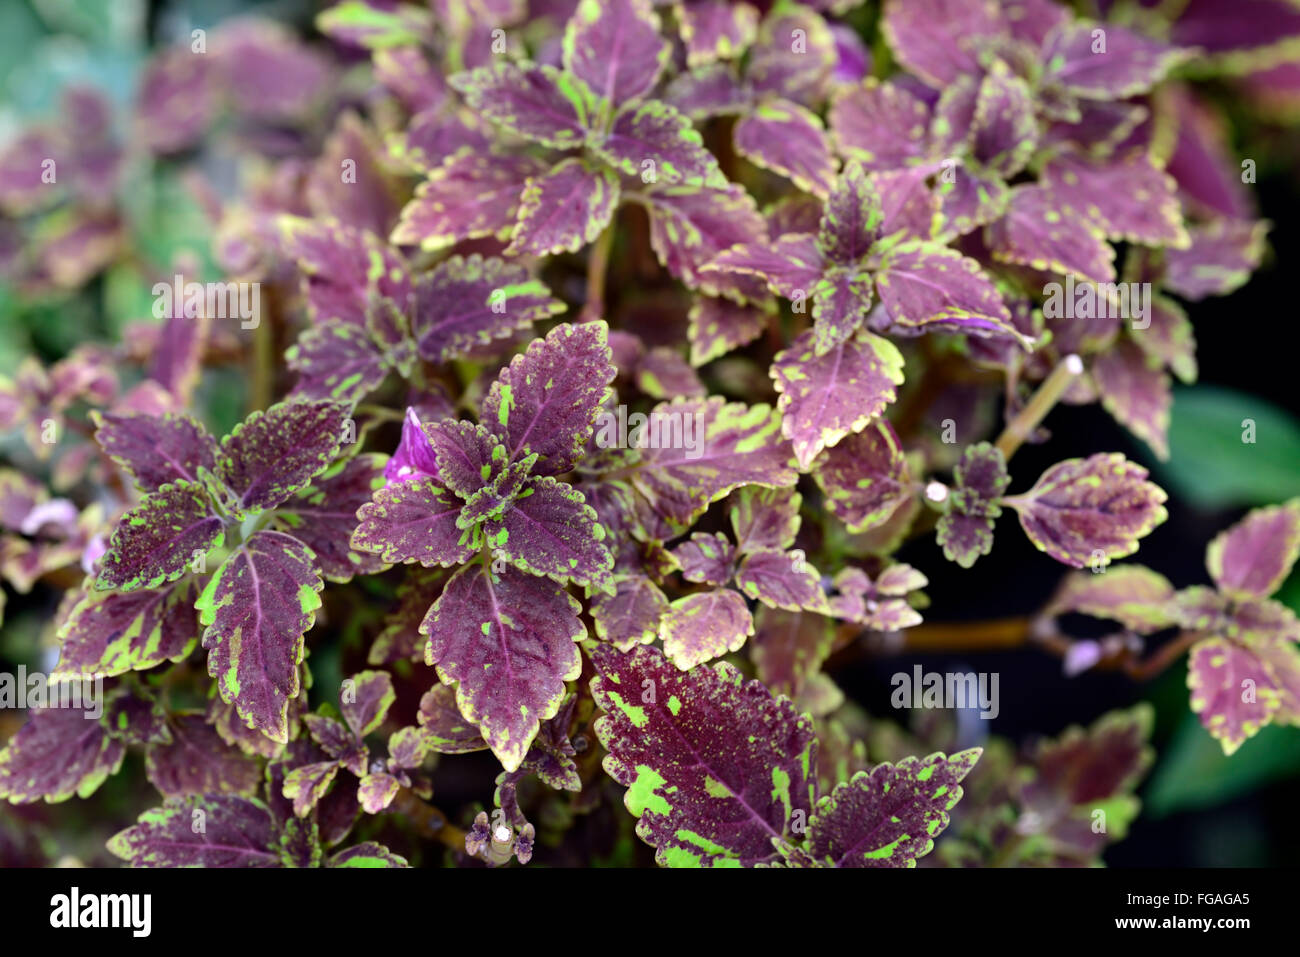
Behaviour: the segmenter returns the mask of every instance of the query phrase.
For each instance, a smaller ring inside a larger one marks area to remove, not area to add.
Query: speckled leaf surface
[[[659,18],[648,0],[580,1],[566,25],[563,47],[563,61],[565,69],[585,82],[596,96],[617,105],[650,92],[668,61],[670,49],[659,33]]]
[[[1003,504],[1016,508],[1024,530],[1036,547],[1064,563],[1079,568],[1096,561],[1103,562],[1127,556],[1138,549],[1138,541],[1167,518],[1164,491],[1146,479],[1148,472],[1117,453],[1100,453],[1085,459],[1066,460],[1047,470],[1028,492],[1003,499]]]
[[[1207,548],[1206,563],[1212,577],[1222,592],[1238,599],[1265,598],[1272,594],[1287,577],[1300,554],[1300,499],[1282,505],[1254,510],[1239,522],[1216,537]]]
[[[425,566],[451,566],[463,563],[478,550],[481,538],[477,527],[462,529],[456,523],[464,504],[460,499],[428,478],[400,482],[376,491],[371,502],[362,505],[357,514],[358,523],[351,539],[352,547],[361,552],[376,554],[386,563],[419,563]]]
[[[524,354],[514,358],[508,368],[502,370],[482,404],[480,421],[504,442],[513,460],[535,452],[539,457],[533,471],[544,476],[566,472],[580,458],[609,385],[616,373],[608,343],[608,328],[603,321],[578,325],[560,324],[543,339],[533,341]]]
[[[814,465],[813,474],[825,497],[826,508],[853,532],[864,531],[885,523],[899,506],[913,495],[900,442],[889,421],[881,419],[828,450]]]
[[[838,867],[915,867],[917,859],[930,852],[935,839],[948,825],[950,812],[962,797],[961,780],[972,770],[982,751],[974,748],[948,756],[938,752],[923,759],[908,757],[896,764],[884,763],[867,772],[863,770],[819,800],[808,825],[808,853],[819,862]]]
[[[564,697],[565,681],[578,677],[582,663],[576,642],[587,635],[579,616],[580,604],[551,581],[508,568],[499,575],[477,563],[462,569],[450,580],[420,628],[428,637],[425,660],[436,667],[443,682],[456,685],[458,706],[465,717],[479,726],[485,740],[507,771],[518,768],[542,721],[554,715]]]
[[[261,530],[248,538],[215,572],[198,600],[204,647],[208,650],[208,669],[224,702],[233,703],[243,721],[273,740],[287,740],[287,710],[299,690],[299,670],[304,650],[303,634],[313,626],[323,585],[310,549],[285,533]]]
[[[637,835],[656,848],[656,861],[667,866],[750,866],[776,859],[776,844],[788,841],[796,817],[811,812],[816,739],[810,720],[799,715],[787,699],[775,697],[757,681],[746,682],[735,668],[722,664],[682,673],[653,648],[638,648],[626,655],[604,645],[593,650],[592,694],[604,714],[596,723],[596,734],[608,752],[603,762],[607,773],[628,789],[623,802],[638,819]]]
[[[276,510],[276,527],[286,532],[310,548],[324,577],[331,581],[346,581],[358,574],[373,574],[382,569],[383,563],[373,554],[358,552],[350,542],[358,523],[357,512],[383,484],[383,470],[388,458],[380,454],[366,453],[333,465],[315,479],[309,487],[296,493]]]
[[[157,417],[138,413],[107,413],[95,416],[97,427],[95,436],[101,447],[134,478],[139,488],[147,492],[154,491],[175,480],[200,481],[200,469],[214,470],[216,455],[216,442],[204,426],[188,416],[172,413]]]
[[[216,474],[235,495],[239,508],[252,511],[278,505],[328,467],[339,452],[348,415],[346,407],[332,402],[281,402],[264,412],[254,412],[222,441]]]
[[[224,523],[214,512],[206,491],[199,484],[181,480],[164,486],[149,495],[138,505],[123,515],[113,533],[106,553],[102,559],[95,587],[102,590],[112,589],[130,591],[142,588],[157,588],[178,578],[186,572],[196,555],[201,556],[224,542]]]
[[[256,799],[232,795],[209,795],[174,800],[142,814],[136,824],[118,833],[108,843],[109,851],[134,867],[210,867],[221,868],[282,866],[276,848],[272,817],[265,804]],[[200,820],[204,823],[201,830],[193,825]]]
[[[74,796],[85,798],[95,792],[107,777],[116,773],[125,755],[124,742],[110,736],[101,722],[79,707],[47,707],[30,710],[25,722],[0,753],[0,797],[18,805],[43,800],[51,803],[64,801]]]
[[[753,619],[744,599],[739,593],[724,587],[691,594],[673,601],[661,619],[659,628],[665,654],[680,669],[687,670],[729,652],[738,650],[753,633]]]
[[[198,636],[198,625],[193,606],[198,592],[192,580],[185,579],[161,588],[120,593],[89,593],[77,603],[59,629],[60,641],[59,660],[52,675],[111,677],[133,670],[146,670],[166,661],[181,661],[195,646]]]
[[[896,399],[897,387],[903,383],[903,356],[889,340],[864,331],[820,356],[816,354],[811,332],[802,333],[789,347],[776,355],[770,372],[779,395],[778,408],[782,414],[782,433],[791,440],[800,469],[807,470],[823,450],[836,444],[847,435],[861,431]]]
[[[499,339],[504,339],[538,321],[563,311],[564,305],[520,264],[478,255],[452,256],[413,282],[411,329],[420,357],[432,363],[446,362]]]

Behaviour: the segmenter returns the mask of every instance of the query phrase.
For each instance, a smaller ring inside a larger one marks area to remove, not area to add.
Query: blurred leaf
[[[1276,779],[1293,776],[1300,770],[1300,728],[1267,726],[1230,757],[1224,755],[1221,746],[1207,732],[1194,715],[1188,712],[1164,753],[1143,799],[1146,812],[1157,818],[1179,811],[1201,809],[1216,806]]]
[[[1185,669],[1179,669],[1182,681],[1172,671],[1156,690],[1162,700],[1164,690],[1179,691],[1182,703],[1182,718],[1168,745],[1162,751],[1160,761],[1143,798],[1148,813],[1157,818],[1178,811],[1216,806],[1274,780],[1300,775],[1300,728],[1268,725],[1230,757],[1224,756],[1221,747],[1187,708]],[[1275,597],[1294,610],[1300,611],[1300,572],[1293,572]]]
[[[36,11],[52,31],[72,33],[91,41],[100,43],[107,42],[118,44],[132,43],[143,35],[146,9],[145,0],[113,0],[109,3],[102,0],[32,0]]]
[[[20,68],[34,46],[45,33],[38,18],[26,2],[11,2],[0,3],[0,87],[7,86],[12,74]],[[9,97],[5,96],[2,101],[7,108]]]
[[[1200,385],[1175,391],[1170,436],[1171,459],[1165,463],[1153,463],[1153,469],[1169,490],[1196,507],[1208,509],[1276,503],[1300,494],[1300,425],[1291,414],[1257,397],[1221,387]],[[1242,441],[1247,432],[1249,421],[1254,423],[1254,442]]]

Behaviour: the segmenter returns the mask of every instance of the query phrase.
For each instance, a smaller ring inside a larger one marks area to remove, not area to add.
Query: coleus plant
[[[888,0],[877,13],[849,2],[340,2],[318,16],[341,61],[271,25],[245,21],[214,32],[209,60],[172,47],[149,62],[133,118],[144,136],[119,144],[99,99],[78,92],[66,104],[92,136],[36,128],[0,156],[0,207],[29,247],[14,273],[25,289],[79,289],[122,254],[123,214],[85,200],[123,182],[118,166],[161,158],[186,169],[212,218],[214,258],[227,275],[270,291],[262,325],[243,341],[217,317],[176,311],[48,363],[30,357],[0,384],[0,428],[22,433],[31,455],[0,473],[0,572],[26,603],[55,588],[53,684],[103,678],[105,710],[97,719],[38,702],[0,755],[0,795],[15,803],[91,798],[136,750],[163,806],[131,810],[107,850],[135,866],[399,866],[426,861],[430,834],[455,865],[652,860],[666,866],[1049,866],[1096,864],[1138,813],[1134,790],[1150,763],[1151,710],[1140,705],[1024,746],[923,717],[909,732],[861,711],[834,679],[843,655],[896,653],[944,597],[928,593],[940,554],[964,569],[992,551],[996,519],[1009,507],[1043,555],[1072,569],[1038,625],[1073,674],[1108,663],[1140,676],[1188,651],[1192,707],[1230,753],[1265,723],[1297,723],[1300,627],[1274,595],[1300,552],[1300,506],[1255,511],[1209,546],[1210,587],[1177,590],[1155,571],[1121,563],[1178,505],[1119,451],[1063,459],[1011,493],[1015,452],[1042,439],[1055,403],[1099,404],[1158,457],[1167,457],[1171,381],[1197,378],[1190,304],[1237,289],[1263,261],[1268,226],[1242,191],[1209,97],[1187,79],[1196,47],[1214,46],[1221,70],[1242,74],[1243,51],[1279,53],[1270,37],[1214,42],[1212,1],[1169,10],[1096,5],[1086,18],[1051,0]],[[1051,309],[1051,289],[1121,280],[1153,288],[1147,325]],[[201,394],[205,367],[248,361],[257,409],[218,442]],[[260,160],[234,196],[215,189],[192,159],[229,135]],[[444,813],[432,779],[471,753],[476,798]],[[1053,621],[1070,612],[1117,621],[1119,639],[1068,641]],[[69,175],[48,191],[33,168],[52,151]],[[1175,628],[1179,634],[1140,662],[1139,640]],[[931,428],[956,407],[961,441]]]

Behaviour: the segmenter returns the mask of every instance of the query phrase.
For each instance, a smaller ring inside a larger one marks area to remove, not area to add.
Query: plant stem
[[[462,852],[465,850],[465,832],[451,824],[444,813],[436,807],[426,802],[406,788],[401,788],[393,802],[393,809],[404,815],[424,834],[430,834],[448,848]]]
[[[602,318],[605,310],[604,293],[608,268],[613,246],[617,217],[605,229],[598,238],[591,251],[588,266],[586,294],[586,301],[583,311],[587,320]]]
[[[1071,354],[1064,358],[1041,385],[1029,401],[1007,425],[995,444],[1008,461],[1021,445],[1033,432],[1047,415],[1077,376],[1083,372],[1082,360],[1076,355]]]

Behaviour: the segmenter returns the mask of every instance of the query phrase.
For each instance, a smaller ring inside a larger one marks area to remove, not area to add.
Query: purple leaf
[[[546,286],[531,276],[522,265],[472,254],[469,258],[453,256],[413,282],[411,329],[421,358],[433,363],[444,363],[497,340],[507,339],[536,322],[564,311],[564,304],[552,296]]]
[[[1037,125],[1032,94],[1028,84],[1018,76],[1014,75],[1002,60],[995,60],[980,85],[971,129],[973,156],[984,168],[1009,178],[1022,170],[1033,153],[1037,142]]]
[[[750,866],[776,859],[775,843],[786,841],[792,825],[811,811],[816,738],[809,719],[800,716],[788,700],[774,697],[759,681],[745,682],[737,670],[725,664],[684,673],[673,667],[658,651],[643,647],[624,655],[607,646],[599,646],[591,653],[596,673],[591,692],[604,715],[596,721],[595,732],[608,753],[603,762],[607,773],[628,789],[623,802],[638,819],[637,835],[656,848],[656,861],[667,866]]]
[[[379,728],[395,700],[391,677],[387,672],[363,671],[347,679],[352,682],[351,694],[344,693],[340,708],[341,712],[355,739],[360,740]]]
[[[1239,522],[1218,535],[1207,548],[1206,563],[1212,578],[1223,593],[1239,600],[1267,597],[1277,590],[1290,573],[1300,553],[1300,499],[1285,504],[1254,510]]]
[[[736,150],[756,165],[788,178],[799,188],[822,197],[827,196],[834,185],[836,166],[829,140],[817,115],[798,104],[780,100],[770,100],[762,103],[736,125],[734,134]],[[708,184],[721,186],[723,182]]]
[[[968,569],[982,555],[988,554],[992,547],[994,523],[1001,513],[999,502],[1010,481],[1003,453],[990,443],[984,442],[966,447],[954,472],[954,485],[945,501],[945,511],[937,523],[937,541],[948,559]]]
[[[672,554],[679,564],[684,578],[688,581],[718,586],[724,585],[731,580],[737,555],[735,548],[724,534],[718,533],[693,533],[689,539],[672,549]]]
[[[900,235],[905,239],[930,240],[936,236],[942,221],[942,201],[937,192],[931,190],[926,181],[932,170],[930,166],[910,169],[878,172],[870,175],[871,185],[880,198],[882,217],[876,231],[882,239]]]
[[[244,722],[276,741],[287,741],[287,706],[299,693],[299,667],[303,658],[303,634],[313,626],[322,585],[311,551],[295,539],[276,531],[257,531],[241,544],[212,576],[196,604],[204,630],[203,645],[208,651],[208,669],[224,701],[234,704]]]
[[[264,412],[254,412],[223,439],[216,474],[236,496],[240,510],[254,511],[279,505],[328,467],[338,454],[348,418],[346,407],[332,402],[280,402]]]
[[[200,469],[212,470],[215,466],[216,442],[202,425],[186,415],[170,414],[158,417],[132,413],[96,413],[91,414],[97,425],[95,437],[106,453],[133,477],[141,490],[151,492],[170,482],[180,479],[200,482]]]
[[[669,104],[655,99],[628,106],[615,115],[610,129],[604,138],[593,144],[594,152],[618,170],[630,176],[640,176],[644,182],[658,182],[698,187],[724,188],[728,185],[714,157],[703,145],[702,137],[693,127],[688,117]]]
[[[476,113],[514,133],[556,149],[569,149],[581,146],[593,117],[594,97],[581,78],[561,72],[552,66],[498,62],[450,77],[449,84],[463,95],[469,108]]]
[[[814,10],[796,4],[778,4],[762,20],[746,66],[746,78],[755,92],[788,100],[811,107],[819,105],[824,99],[838,56],[834,37],[825,19]]]
[[[331,216],[348,226],[368,231],[376,236],[387,236],[399,212],[399,193],[397,181],[388,170],[389,165],[378,137],[373,128],[350,110],[341,114],[333,130],[327,137],[308,177],[304,190],[309,210],[319,216]],[[339,174],[344,168],[351,173],[346,180]]]
[[[365,329],[340,320],[327,320],[305,329],[297,342],[286,351],[286,365],[298,373],[299,378],[293,392],[295,398],[353,403],[380,387],[389,372],[383,353]]]
[[[711,504],[739,486],[788,487],[794,485],[797,475],[790,466],[792,455],[790,444],[780,438],[779,413],[764,404],[749,407],[716,397],[704,400],[678,400],[657,405],[651,412],[663,423],[679,423],[680,433],[664,424],[657,448],[648,430],[641,435],[641,460],[631,473],[632,484],[657,514],[674,523],[689,525]],[[665,434],[674,436],[669,442],[662,441]]]
[[[997,289],[976,261],[937,243],[907,241],[886,252],[876,277],[876,285],[881,301],[896,324],[915,328],[937,323],[977,336],[1008,335],[1021,338]]]
[[[25,722],[0,753],[0,796],[15,804],[31,803],[42,799],[51,804],[74,797],[86,798],[96,791],[106,778],[118,772],[125,753],[124,743],[109,736],[102,722],[88,716],[81,707],[49,707],[29,710]]]
[[[761,548],[752,551],[743,559],[736,573],[736,584],[744,594],[770,607],[793,611],[803,610],[826,611],[826,597],[820,583],[820,574],[812,565],[805,561],[801,552],[790,553],[774,548]]]
[[[748,487],[738,491],[732,498],[732,503],[728,513],[739,551],[746,552],[761,548],[787,549],[793,544],[801,523],[800,512],[802,497],[799,492],[788,489],[766,489]]]
[[[830,652],[834,635],[829,619],[817,614],[798,613],[762,608],[758,613],[756,633],[750,642],[750,655],[754,662],[758,676],[773,694],[784,695],[799,703],[802,691],[814,681]]]
[[[505,449],[497,441],[495,436],[485,427],[465,421],[447,420],[425,424],[422,430],[436,464],[433,477],[448,489],[467,500],[498,478],[506,461]]]
[[[1187,299],[1195,301],[1211,295],[1227,295],[1242,286],[1259,266],[1266,248],[1265,239],[1270,226],[1267,222],[1219,219],[1190,228],[1191,246],[1185,250],[1167,249],[1164,255],[1164,284],[1167,289]]]
[[[197,621],[193,608],[196,590],[192,582],[186,580],[155,590],[142,590],[126,593],[89,593],[75,605],[59,629],[60,645],[59,661],[52,675],[76,679],[82,676],[111,677],[133,670],[146,670],[166,661],[181,661],[194,649],[198,635]]]
[[[762,279],[775,293],[796,300],[805,298],[820,280],[825,266],[824,259],[814,236],[803,234],[782,235],[773,241],[738,244],[724,251],[705,267],[705,273],[724,272],[752,276]]]
[[[752,92],[738,76],[735,68],[729,64],[717,62],[677,74],[660,93],[662,99],[696,121],[704,120],[715,116],[744,113],[752,101]]]
[[[176,800],[142,814],[137,824],[120,832],[108,841],[108,850],[134,867],[209,867],[220,868],[281,866],[275,843],[271,814],[260,800],[233,795],[205,795]],[[196,820],[203,820],[203,828],[194,827]]]
[[[863,323],[872,304],[873,276],[864,270],[837,266],[829,268],[812,290],[814,327],[812,331],[814,354],[824,355],[850,339]]]
[[[1103,563],[1132,554],[1138,547],[1138,541],[1168,517],[1163,504],[1167,496],[1159,487],[1145,480],[1148,472],[1117,453],[1100,453],[1084,459],[1069,459],[1048,469],[1027,493],[1003,498],[1002,503],[1016,509],[1025,532],[1036,547],[1065,564],[1081,569],[1090,562]]]
[[[322,575],[330,581],[347,581],[357,574],[374,574],[383,569],[383,563],[372,555],[359,553],[351,546],[351,538],[358,524],[357,512],[383,484],[384,455],[362,454],[333,466],[314,480],[310,487],[296,493],[276,509],[275,528],[286,532],[311,549]]]
[[[1050,190],[1041,186],[1020,186],[1011,191],[1006,216],[988,228],[988,241],[994,260],[1028,266],[1038,270],[1069,274],[1097,282],[1112,282],[1115,277],[1113,263],[1114,251],[1101,237],[1095,228],[1078,214],[1057,207]]]
[[[950,176],[941,176],[936,188],[941,204],[941,239],[964,235],[979,227],[995,223],[1007,212],[1011,193],[1000,175],[976,169],[971,164],[956,164]]]
[[[513,255],[547,256],[564,251],[575,252],[596,239],[609,223],[618,204],[620,189],[617,176],[608,169],[591,165],[579,158],[569,158],[542,175],[530,178],[521,196],[516,229],[507,253]]]
[[[761,306],[740,305],[725,299],[702,296],[697,298],[689,313],[688,337],[690,342],[690,359],[692,366],[701,366],[758,338],[771,320],[772,310]]]
[[[1131,341],[1123,341],[1092,359],[1091,373],[1103,406],[1122,424],[1151,447],[1158,459],[1165,460],[1169,457],[1168,432],[1172,399],[1170,378],[1158,364],[1151,362],[1145,352]]]
[[[1054,616],[1072,612],[1115,621],[1140,634],[1148,634],[1173,625],[1175,617],[1170,603],[1174,596],[1173,586],[1161,575],[1143,566],[1126,564],[1106,569],[1102,575],[1089,572],[1072,573],[1066,577],[1045,612]]]
[[[478,725],[486,742],[508,772],[517,769],[542,721],[555,715],[565,694],[565,681],[579,677],[582,661],[576,643],[587,634],[578,616],[581,605],[552,582],[509,568],[497,577],[485,566],[475,564],[457,571],[429,612],[421,630],[429,636],[426,658],[445,683],[457,685],[457,703],[463,716]]]
[[[660,622],[660,635],[663,640],[664,652],[677,667],[685,671],[726,653],[737,651],[753,633],[753,620],[743,597],[731,589],[720,588],[688,595],[672,602]]]
[[[885,523],[901,504],[914,496],[899,439],[886,419],[879,419],[863,431],[849,436],[825,453],[815,464],[813,475],[822,490],[826,508],[856,534]]]
[[[598,637],[627,652],[637,645],[650,643],[658,637],[660,621],[670,605],[662,591],[649,577],[638,574],[618,577],[615,582],[615,593],[611,596],[603,592],[596,593],[590,600],[589,609]]]
[[[668,60],[671,48],[659,35],[659,19],[648,0],[613,0],[607,3],[579,3],[565,28],[563,61],[565,70],[584,81],[595,95],[616,106],[651,92]]]
[[[527,180],[543,173],[547,167],[535,158],[525,155],[501,155],[493,152],[477,151],[450,157],[420,184],[413,199],[404,208],[390,239],[395,244],[416,245],[425,250],[440,250],[462,240],[488,237],[506,241],[515,230],[516,212]]]
[[[263,775],[259,763],[224,741],[213,727],[198,713],[175,714],[169,722],[170,738],[168,742],[150,745],[146,754],[146,773],[149,780],[165,798],[221,793],[229,793],[253,796],[261,786]]]
[[[1121,99],[1148,91],[1166,75],[1171,68],[1188,59],[1190,52],[1178,49],[1114,24],[1100,25],[1080,20],[1065,25],[1044,43],[1042,59],[1046,67],[1042,81],[1045,86],[1058,86],[1067,92],[1084,98],[1106,100]]]
[[[724,250],[766,235],[765,224],[752,197],[740,186],[732,184],[725,189],[702,189],[680,186],[658,187],[646,194],[651,211],[651,243],[660,261],[671,274],[688,286],[709,295],[719,295],[742,302],[762,299],[762,285],[754,281],[700,271]]]
[[[616,375],[607,341],[608,329],[603,320],[579,325],[560,324],[542,340],[534,340],[523,355],[515,356],[509,367],[501,371],[482,404],[480,420],[504,442],[514,461],[535,452],[539,457],[534,469],[535,474],[552,475],[568,471],[580,458],[609,385]]]
[[[694,67],[720,59],[728,60],[740,57],[753,42],[757,34],[758,12],[751,4],[743,2],[737,3],[730,0],[692,0],[678,5],[675,11],[686,48],[688,65]]]
[[[863,770],[819,800],[808,824],[808,853],[821,863],[837,867],[915,867],[917,859],[932,850],[934,838],[948,826],[950,812],[964,794],[960,784],[981,756],[982,749],[974,748],[948,756],[938,752],[923,759],[908,757],[895,764],[884,763],[867,772]]]
[[[96,589],[128,591],[143,588],[156,588],[183,575],[196,555],[201,556],[224,542],[224,522],[214,513],[206,491],[199,484],[181,480],[164,486],[149,495],[120,519],[110,541],[108,550],[101,560],[99,574],[95,584]]]
[[[491,519],[484,524],[486,543],[518,568],[531,574],[546,575],[561,583],[570,581],[603,589],[608,585],[613,558],[604,542],[606,535],[593,508],[588,505],[579,490],[550,476],[529,479],[499,519]]]
[[[429,478],[421,478],[386,487],[375,492],[371,502],[362,506],[357,514],[358,523],[352,538],[352,547],[360,551],[377,553],[385,563],[404,563],[419,562],[426,567],[458,565],[468,560],[480,547],[481,535],[476,527],[462,530],[456,523],[464,502]]]
[[[1154,295],[1150,304],[1150,324],[1146,330],[1132,330],[1132,338],[1148,355],[1168,367],[1183,383],[1193,383],[1197,377],[1196,345],[1192,325],[1185,310],[1174,301],[1162,296]]]
[[[635,379],[637,388],[648,396],[658,399],[670,398],[676,396],[694,398],[704,397],[706,390],[694,368],[673,347],[659,346],[650,350],[638,364]]]
[[[928,152],[926,141],[929,111],[925,103],[900,86],[868,77],[862,84],[836,94],[830,107],[829,118],[834,143],[838,152],[847,159],[859,162],[868,170],[895,170],[926,157]]]
[[[1191,693],[1190,705],[1210,734],[1220,741],[1225,754],[1231,755],[1262,727],[1272,721],[1280,706],[1279,689],[1259,658],[1249,650],[1222,638],[1212,637],[1198,642],[1189,654],[1187,683]]]
[[[476,725],[465,720],[457,706],[455,689],[445,684],[436,684],[421,698],[418,716],[419,729],[428,748],[439,753],[452,754],[468,753],[486,749],[487,745]]]
[[[823,355],[817,356],[813,349],[811,332],[805,332],[775,358],[771,371],[775,386],[780,395],[778,406],[782,415],[782,432],[792,443],[800,469],[807,470],[823,449],[833,446],[846,436],[862,430],[896,398],[896,387],[903,382],[903,358],[892,342],[864,331]]]
[[[881,24],[881,30],[897,60],[931,86],[941,90],[962,75],[979,73],[980,68],[977,53],[981,43],[1001,31],[996,4],[969,0],[888,0]]]
[[[823,215],[820,221],[817,242],[818,249],[831,262],[846,266],[856,266],[866,257],[880,235],[879,229],[883,219],[881,200],[875,186],[859,163],[854,162],[849,164],[827,199]]]
[[[1154,246],[1167,245],[1184,248],[1191,242],[1184,227],[1174,181],[1166,172],[1156,166],[1148,152],[1139,149],[1121,158],[1114,157],[1098,162],[1071,153],[1059,155],[1043,168],[1043,180],[1057,203],[1071,208],[1096,224],[1108,238]]]
[[[294,260],[302,277],[303,293],[313,320],[318,323],[335,320],[363,328],[371,296],[376,294],[404,303],[409,280],[406,263],[398,252],[370,233],[329,220],[309,219],[286,215],[276,219],[284,254]]]

